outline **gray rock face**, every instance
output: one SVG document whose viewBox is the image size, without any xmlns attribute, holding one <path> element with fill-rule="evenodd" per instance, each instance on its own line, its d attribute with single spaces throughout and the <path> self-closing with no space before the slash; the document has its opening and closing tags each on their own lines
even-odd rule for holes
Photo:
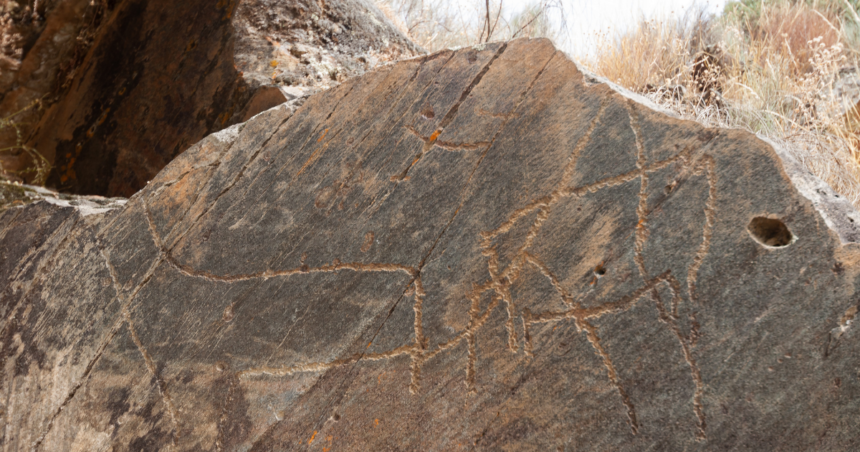
<svg viewBox="0 0 860 452">
<path fill-rule="evenodd" d="M 710 129 L 658 113 L 581 73 L 574 63 L 544 40 L 521 40 L 423 56 L 377 70 L 309 98 L 296 112 L 281 106 L 202 140 L 171 163 L 124 205 L 105 205 L 106 213 L 38 201 L 0 213 L 1 381 L 4 450 L 839 450 L 860 449 L 860 342 L 856 328 L 859 246 L 841 242 L 812 204 L 795 189 L 772 146 L 742 131 Z"/>
</svg>

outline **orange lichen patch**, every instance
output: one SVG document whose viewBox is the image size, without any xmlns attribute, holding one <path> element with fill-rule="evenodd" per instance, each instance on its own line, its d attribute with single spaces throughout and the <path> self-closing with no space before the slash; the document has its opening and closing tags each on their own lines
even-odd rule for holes
<svg viewBox="0 0 860 452">
<path fill-rule="evenodd" d="M 102 125 L 105 121 L 107 118 L 109 112 L 110 112 L 111 109 L 109 108 L 106 109 L 105 109 L 99 118 L 99 119 L 97 122 L 98 125 Z"/>
<path fill-rule="evenodd" d="M 378 418 L 374 420 L 374 425 L 377 426 L 379 425 L 379 420 Z"/>
<path fill-rule="evenodd" d="M 218 120 L 221 124 L 223 127 L 228 120 L 233 115 L 234 107 L 230 106 L 232 107 L 218 116 Z"/>
<path fill-rule="evenodd" d="M 229 20 L 232 18 L 232 14 L 236 6 L 237 0 L 219 0 L 219 4 L 225 4 L 226 11 L 225 16 L 221 20 Z"/>
<path fill-rule="evenodd" d="M 435 141 L 442 132 L 442 130 L 440 129 L 438 129 L 432 133 L 429 139 L 430 143 L 431 142 Z"/>
<path fill-rule="evenodd" d="M 361 252 L 365 252 L 369 251 L 373 244 L 374 234 L 371 230 L 365 234 L 365 236 L 364 241 L 361 248 L 360 247 Z"/>
<path fill-rule="evenodd" d="M 67 160 L 68 159 L 72 157 L 72 154 L 71 153 L 67 153 L 66 156 Z"/>
<path fill-rule="evenodd" d="M 318 143 L 322 141 L 326 135 L 329 129 L 327 128 L 326 128 L 323 133 L 317 141 Z"/>
<path fill-rule="evenodd" d="M 305 163 L 300 169 L 296 175 L 297 176 L 301 175 L 319 156 L 324 148 L 325 147 L 322 147 L 315 150 Z"/>
<path fill-rule="evenodd" d="M 316 435 L 319 432 L 315 431 L 314 431 L 311 437 L 308 441 L 308 443 L 309 445 L 313 443 L 314 440 Z"/>
<path fill-rule="evenodd" d="M 278 62 L 277 60 L 273 60 L 270 62 L 270 66 L 274 68 L 275 67 L 277 67 L 279 63 Z"/>
<path fill-rule="evenodd" d="M 236 0 L 218 0 L 216 7 L 218 9 L 226 9 L 225 16 L 221 19 L 225 20 L 230 19 L 232 15 L 234 5 Z"/>
</svg>

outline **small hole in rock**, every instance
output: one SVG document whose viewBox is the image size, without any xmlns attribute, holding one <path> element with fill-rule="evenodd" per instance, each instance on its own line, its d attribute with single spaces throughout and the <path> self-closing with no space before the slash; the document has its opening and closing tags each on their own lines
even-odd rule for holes
<svg viewBox="0 0 860 452">
<path fill-rule="evenodd" d="M 432 119 L 436 116 L 435 115 L 433 108 L 429 105 L 425 105 L 421 112 L 421 115 L 423 119 Z"/>
<path fill-rule="evenodd" d="M 599 278 L 605 275 L 607 270 L 605 268 L 601 263 L 594 268 L 593 272 L 595 276 Z"/>
<path fill-rule="evenodd" d="M 762 217 L 756 217 L 749 223 L 748 230 L 751 236 L 759 243 L 770 247 L 783 247 L 789 245 L 793 239 L 793 235 L 783 222 L 777 219 Z"/>
</svg>

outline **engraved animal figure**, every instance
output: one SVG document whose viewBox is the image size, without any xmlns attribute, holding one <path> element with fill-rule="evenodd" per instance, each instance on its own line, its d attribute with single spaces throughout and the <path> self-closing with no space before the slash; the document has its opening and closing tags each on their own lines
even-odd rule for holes
<svg viewBox="0 0 860 452">
<path fill-rule="evenodd" d="M 530 331 L 534 325 L 571 320 L 579 332 L 583 333 L 605 366 L 608 378 L 617 391 L 627 411 L 631 431 L 635 434 L 639 429 L 635 408 L 621 382 L 611 357 L 602 344 L 595 320 L 627 311 L 644 299 L 654 303 L 662 323 L 667 325 L 678 341 L 695 387 L 692 403 L 697 425 L 697 438 L 705 439 L 706 420 L 702 402 L 704 384 L 693 353 L 695 331 L 683 332 L 678 317 L 678 306 L 683 302 L 697 304 L 696 281 L 699 269 L 708 252 L 715 217 L 716 184 L 713 158 L 705 153 L 692 159 L 693 150 L 686 150 L 665 160 L 649 163 L 641 142 L 639 128 L 631 100 L 626 107 L 635 139 L 637 160 L 635 170 L 580 186 L 571 186 L 579 156 L 587 146 L 606 109 L 603 104 L 565 163 L 561 180 L 550 194 L 533 200 L 524 207 L 515 211 L 498 228 L 480 233 L 479 247 L 487 263 L 488 280 L 475 286 L 465 296 L 471 303 L 467 326 L 448 341 L 429 347 L 430 340 L 423 333 L 422 306 L 426 295 L 418 268 L 398 264 L 378 263 L 343 263 L 336 259 L 330 264 L 318 267 L 303 266 L 284 270 L 266 270 L 255 274 L 219 276 L 197 270 L 178 261 L 163 244 L 157 233 L 144 198 L 144 207 L 154 241 L 162 252 L 158 263 L 165 262 L 187 276 L 228 283 L 259 278 L 292 277 L 321 272 L 402 272 L 409 276 L 414 313 L 414 338 L 412 342 L 382 353 L 365 353 L 326 362 L 295 363 L 279 367 L 262 367 L 247 369 L 237 373 L 240 380 L 262 375 L 285 376 L 305 372 L 318 372 L 364 360 L 386 360 L 405 355 L 411 358 L 411 392 L 420 391 L 421 369 L 425 362 L 454 348 L 463 341 L 467 342 L 466 385 L 475 391 L 477 348 L 477 335 L 495 309 L 504 307 L 507 314 L 506 327 L 510 351 L 518 352 L 520 343 L 515 326 L 518 317 L 522 321 L 524 353 L 530 357 L 535 352 Z M 637 212 L 638 222 L 634 231 L 634 261 L 645 284 L 622 298 L 591 307 L 583 307 L 582 301 L 587 292 L 577 297 L 563 287 L 556 275 L 531 249 L 549 215 L 562 199 L 573 197 L 582 197 L 606 188 L 632 183 L 638 180 L 640 185 Z M 688 269 L 685 300 L 681 284 L 669 270 L 653 276 L 646 268 L 642 253 L 648 239 L 648 208 L 647 201 L 650 174 L 677 163 L 682 170 L 675 181 L 692 176 L 705 176 L 709 187 L 700 245 Z M 564 310 L 532 312 L 526 308 L 519 310 L 510 290 L 531 265 L 549 280 L 564 304 Z M 525 239 L 506 266 L 502 268 L 494 240 L 527 218 L 531 218 L 535 214 Z M 492 299 L 486 309 L 480 310 L 480 300 L 485 293 L 490 293 Z M 662 286 L 669 290 L 672 298 L 665 303 L 658 290 Z M 427 147 L 435 146 L 433 136 Z"/>
</svg>

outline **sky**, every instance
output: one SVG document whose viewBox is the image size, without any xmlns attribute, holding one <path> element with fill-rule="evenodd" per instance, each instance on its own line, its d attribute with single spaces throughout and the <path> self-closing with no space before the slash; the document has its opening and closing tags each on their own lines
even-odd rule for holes
<svg viewBox="0 0 860 452">
<path fill-rule="evenodd" d="M 690 8 L 703 7 L 710 13 L 721 12 L 727 0 L 561 0 L 564 7 L 564 15 L 567 25 L 567 42 L 557 42 L 559 46 L 576 55 L 585 55 L 592 52 L 598 32 L 611 35 L 617 32 L 621 32 L 635 26 L 643 17 L 647 19 L 664 19 L 673 17 L 682 17 Z M 535 0 L 503 0 L 505 14 L 509 17 L 520 11 Z M 551 14 L 556 21 L 562 17 L 560 11 L 554 10 Z"/>
</svg>

